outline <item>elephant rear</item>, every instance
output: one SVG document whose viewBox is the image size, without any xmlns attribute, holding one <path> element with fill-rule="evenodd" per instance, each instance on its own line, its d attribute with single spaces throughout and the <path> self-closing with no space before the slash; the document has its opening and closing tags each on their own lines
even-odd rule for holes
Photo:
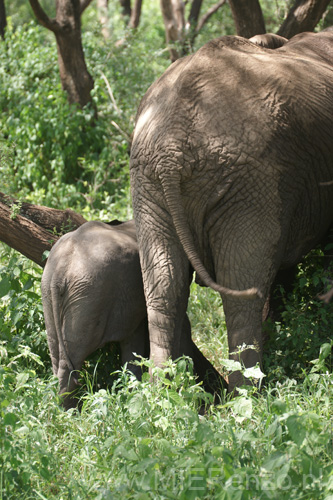
<svg viewBox="0 0 333 500">
<path fill-rule="evenodd" d="M 148 333 L 145 321 L 146 311 L 136 239 L 134 223 L 130 222 L 112 226 L 99 222 L 88 222 L 73 232 L 67 234 L 58 240 L 50 252 L 42 278 L 42 295 L 46 328 L 53 370 L 60 382 L 60 394 L 73 391 L 77 383 L 75 372 L 81 369 L 85 359 L 97 349 L 112 341 L 120 342 L 123 360 L 130 361 L 133 357 L 133 351 L 145 355 L 144 346 Z M 63 404 L 67 408 L 76 405 L 76 400 L 66 396 Z"/>
</svg>

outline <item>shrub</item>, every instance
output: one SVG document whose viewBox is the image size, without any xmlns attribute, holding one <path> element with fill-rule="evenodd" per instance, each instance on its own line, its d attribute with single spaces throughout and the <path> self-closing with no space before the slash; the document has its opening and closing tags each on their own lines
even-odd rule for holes
<svg viewBox="0 0 333 500">
<path fill-rule="evenodd" d="M 296 280 L 293 291 L 288 296 L 282 288 L 276 293 L 280 293 L 283 303 L 282 318 L 281 322 L 268 328 L 269 340 L 265 346 L 264 370 L 267 375 L 273 377 L 281 377 L 303 378 L 312 366 L 311 361 L 317 357 L 321 345 L 330 341 L 332 336 L 333 320 L 333 303 L 325 304 L 317 297 L 328 287 L 328 278 L 333 271 L 325 267 L 325 259 L 321 251 L 313 250 L 303 261 L 299 266 Z M 327 358 L 328 369 L 332 369 L 331 358 Z"/>
</svg>

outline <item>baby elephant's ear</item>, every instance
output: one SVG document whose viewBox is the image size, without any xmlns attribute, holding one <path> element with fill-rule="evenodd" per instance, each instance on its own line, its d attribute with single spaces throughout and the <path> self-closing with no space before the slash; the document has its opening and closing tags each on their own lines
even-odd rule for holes
<svg viewBox="0 0 333 500">
<path fill-rule="evenodd" d="M 268 34 L 264 34 L 256 35 L 250 38 L 249 41 L 255 44 L 265 48 L 272 49 L 276 49 L 283 46 L 284 44 L 288 42 L 288 39 L 278 35 L 270 33 L 266 33 Z"/>
<path fill-rule="evenodd" d="M 123 222 L 116 219 L 109 222 L 107 222 L 105 223 L 111 226 L 116 226 L 122 224 Z"/>
</svg>

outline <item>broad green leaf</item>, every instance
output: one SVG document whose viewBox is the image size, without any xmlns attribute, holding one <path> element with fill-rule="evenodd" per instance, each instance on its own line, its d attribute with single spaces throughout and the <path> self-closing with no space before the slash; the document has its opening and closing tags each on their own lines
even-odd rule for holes
<svg viewBox="0 0 333 500">
<path fill-rule="evenodd" d="M 9 412 L 4 414 L 4 425 L 7 425 L 14 426 L 19 419 L 18 418 L 15 413 Z"/>
<path fill-rule="evenodd" d="M 198 443 L 201 444 L 205 443 L 207 440 L 211 440 L 214 439 L 214 434 L 211 429 L 209 425 L 204 423 L 200 423 L 197 428 L 196 432 L 195 433 L 195 438 Z"/>
<path fill-rule="evenodd" d="M 232 372 L 237 371 L 242 369 L 241 363 L 240 362 L 229 359 L 224 359 L 222 362 L 223 365 L 227 370 Z"/>
<path fill-rule="evenodd" d="M 131 397 L 131 398 L 128 404 L 128 409 L 130 414 L 135 417 L 140 415 L 142 411 L 142 409 L 144 405 L 144 398 L 142 394 L 138 393 Z"/>
<path fill-rule="evenodd" d="M 286 423 L 288 430 L 292 440 L 299 446 L 301 446 L 305 440 L 307 431 L 306 430 L 306 418 L 302 415 L 292 415 L 287 418 Z"/>
<path fill-rule="evenodd" d="M 237 398 L 236 398 L 233 405 L 233 409 L 235 413 L 242 417 L 251 418 L 252 414 L 252 400 L 248 398 L 244 397 L 239 397 Z"/>
<path fill-rule="evenodd" d="M 11 288 L 11 283 L 8 277 L 6 277 L 2 279 L 0 283 L 0 298 L 6 296 Z"/>
<path fill-rule="evenodd" d="M 271 411 L 278 415 L 281 415 L 286 412 L 287 407 L 286 403 L 281 400 L 277 399 L 278 400 L 273 401 L 272 405 L 271 403 Z"/>
<path fill-rule="evenodd" d="M 261 370 L 259 366 L 253 366 L 255 367 L 251 367 L 244 370 L 243 375 L 247 378 L 251 378 L 260 379 L 264 377 L 265 377 L 265 375 Z"/>
<path fill-rule="evenodd" d="M 171 390 L 167 390 L 167 394 L 171 401 L 173 401 L 176 405 L 180 406 L 184 406 L 185 404 L 185 403 L 182 397 L 175 391 Z"/>
<path fill-rule="evenodd" d="M 323 343 L 320 349 L 319 360 L 322 360 L 327 358 L 332 352 L 332 344 L 330 343 Z"/>
<path fill-rule="evenodd" d="M 270 472 L 270 471 L 274 471 L 283 465 L 286 461 L 286 455 L 283 453 L 277 451 L 268 456 L 263 462 L 261 466 L 263 470 Z"/>
</svg>

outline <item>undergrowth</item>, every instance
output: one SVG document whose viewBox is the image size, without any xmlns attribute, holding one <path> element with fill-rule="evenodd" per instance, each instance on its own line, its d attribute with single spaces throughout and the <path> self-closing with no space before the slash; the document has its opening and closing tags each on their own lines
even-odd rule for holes
<svg viewBox="0 0 333 500">
<path fill-rule="evenodd" d="M 81 414 L 73 410 L 64 413 L 57 404 L 57 382 L 52 378 L 38 378 L 33 370 L 28 368 L 20 369 L 17 361 L 11 361 L 1 370 L 0 387 L 7 394 L 1 403 L 1 498 L 94 499 L 98 500 L 122 498 L 127 499 L 241 499 L 333 499 L 332 426 L 332 375 L 323 372 L 309 374 L 301 384 L 289 379 L 284 382 L 268 387 L 260 395 L 251 388 L 243 389 L 240 396 L 217 406 L 209 406 L 209 396 L 196 384 L 188 360 L 181 359 L 176 363 L 169 363 L 165 371 L 155 372 L 155 383 L 151 384 L 149 375 L 140 383 L 124 367 L 113 386 L 84 396 Z M 7 360 L 6 350 L 1 346 L 2 362 Z M 199 409 L 206 405 L 206 412 L 200 416 Z"/>
</svg>

